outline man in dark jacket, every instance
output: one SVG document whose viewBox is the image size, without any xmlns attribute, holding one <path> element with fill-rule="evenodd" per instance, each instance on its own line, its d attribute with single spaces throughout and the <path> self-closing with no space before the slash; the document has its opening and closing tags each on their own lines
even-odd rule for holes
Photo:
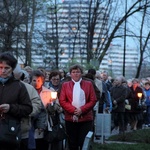
<svg viewBox="0 0 150 150">
<path fill-rule="evenodd" d="M 113 106 L 112 114 L 112 118 L 114 122 L 114 127 L 118 127 L 119 125 L 119 133 L 124 133 L 124 121 L 125 105 L 126 93 L 126 89 L 122 84 L 122 77 L 118 77 L 116 78 L 115 78 L 114 82 L 114 86 L 112 87 L 110 92 Z"/>
</svg>

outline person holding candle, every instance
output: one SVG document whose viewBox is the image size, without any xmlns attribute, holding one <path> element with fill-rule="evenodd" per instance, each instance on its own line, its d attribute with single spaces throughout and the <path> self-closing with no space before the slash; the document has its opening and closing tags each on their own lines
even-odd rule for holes
<svg viewBox="0 0 150 150">
<path fill-rule="evenodd" d="M 51 119 L 51 121 L 53 122 L 53 126 L 54 125 L 58 123 L 57 117 L 58 119 L 59 110 L 60 112 L 61 108 L 57 102 L 55 101 L 59 101 L 57 99 L 57 92 L 47 88 L 44 85 L 45 77 L 43 73 L 39 70 L 34 70 L 31 75 L 31 85 L 33 85 L 39 94 L 43 104 L 46 109 L 47 114 Z M 55 149 L 59 150 L 60 149 L 59 146 L 60 146 L 59 142 L 53 143 L 49 145 L 44 139 L 44 129 L 46 128 L 39 128 L 35 130 L 36 146 L 36 150 L 48 150 L 48 146 L 49 148 L 50 146 L 51 150 Z M 45 123 L 45 120 L 42 114 L 42 117 L 39 116 L 37 119 L 38 120 L 40 120 L 41 126 L 42 127 L 44 127 Z M 46 120 L 46 125 L 48 122 L 48 120 Z"/>
<path fill-rule="evenodd" d="M 131 92 L 131 96 L 130 97 L 129 102 L 131 106 L 130 115 L 130 121 L 131 129 L 136 130 L 138 129 L 137 125 L 139 124 L 139 128 L 143 127 L 142 126 L 143 116 L 143 112 L 142 107 L 139 106 L 142 105 L 143 100 L 144 102 L 145 95 L 143 90 L 140 86 L 140 83 L 138 79 L 136 78 L 135 77 L 132 81 L 132 86 L 130 88 Z"/>
<path fill-rule="evenodd" d="M 44 107 L 40 114 L 33 118 L 32 119 L 33 128 L 35 129 L 34 137 L 36 142 L 36 150 L 43 150 L 43 149 L 47 150 L 49 145 L 48 144 L 44 139 L 44 130 L 46 129 L 47 125 L 47 113 L 46 108 L 48 104 L 52 102 L 51 94 L 51 90 L 50 90 L 43 86 L 45 80 L 45 76 L 44 76 L 43 72 L 42 72 L 39 70 L 33 70 L 30 77 L 30 84 L 35 88 L 39 95 L 41 99 L 42 103 Z"/>
</svg>

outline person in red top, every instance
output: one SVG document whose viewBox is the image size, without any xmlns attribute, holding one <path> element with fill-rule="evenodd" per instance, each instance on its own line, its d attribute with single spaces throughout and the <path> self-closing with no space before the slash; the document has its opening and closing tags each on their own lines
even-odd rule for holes
<svg viewBox="0 0 150 150">
<path fill-rule="evenodd" d="M 75 65 L 70 67 L 70 71 L 71 80 L 63 83 L 61 88 L 60 91 L 59 100 L 60 104 L 64 110 L 65 115 L 65 119 L 66 131 L 67 132 L 69 141 L 68 140 L 69 149 L 71 150 L 75 150 L 82 149 L 83 144 L 86 136 L 88 132 L 92 130 L 93 124 L 93 108 L 95 105 L 97 100 L 93 85 L 90 81 L 84 80 L 82 78 L 83 71 L 82 67 L 78 65 Z"/>
</svg>

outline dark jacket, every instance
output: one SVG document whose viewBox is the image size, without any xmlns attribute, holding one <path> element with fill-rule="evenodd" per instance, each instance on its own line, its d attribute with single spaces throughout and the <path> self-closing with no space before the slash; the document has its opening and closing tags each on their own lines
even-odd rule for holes
<svg viewBox="0 0 150 150">
<path fill-rule="evenodd" d="M 129 104 L 131 105 L 131 109 L 130 112 L 139 113 L 143 111 L 142 109 L 138 109 L 139 100 L 138 95 L 138 93 L 142 93 L 141 101 L 144 101 L 145 97 L 145 95 L 143 89 L 140 87 L 136 87 L 135 91 L 134 89 L 133 91 L 133 86 L 130 87 L 131 91 L 131 96 L 129 100 Z"/>
<path fill-rule="evenodd" d="M 126 87 L 125 87 L 122 85 L 118 86 L 114 86 L 112 87 L 110 92 L 112 101 L 112 103 L 115 99 L 117 101 L 117 105 L 116 109 L 112 110 L 115 112 L 125 112 L 125 104 L 126 94 L 127 90 L 126 92 Z"/>
<path fill-rule="evenodd" d="M 19 119 L 23 117 L 27 117 L 32 111 L 32 105 L 26 88 L 25 85 L 18 80 L 16 79 L 12 76 L 6 83 L 2 84 L 0 81 L 0 104 L 9 104 L 10 106 L 10 108 L 6 115 L 12 117 L 18 118 Z"/>
</svg>

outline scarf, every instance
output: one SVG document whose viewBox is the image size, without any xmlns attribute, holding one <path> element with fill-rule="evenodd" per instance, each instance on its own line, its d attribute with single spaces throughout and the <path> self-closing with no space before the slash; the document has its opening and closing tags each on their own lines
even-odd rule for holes
<svg viewBox="0 0 150 150">
<path fill-rule="evenodd" d="M 72 105 L 76 107 L 76 108 L 80 108 L 81 106 L 85 105 L 85 94 L 83 90 L 82 90 L 80 86 L 80 81 L 81 83 L 82 78 L 77 82 L 76 83 L 73 79 L 71 80 L 75 83 L 73 89 L 73 98 Z"/>
<path fill-rule="evenodd" d="M 9 77 L 5 78 L 0 77 L 0 82 L 3 84 L 7 82 L 12 76 L 11 74 Z"/>
</svg>

